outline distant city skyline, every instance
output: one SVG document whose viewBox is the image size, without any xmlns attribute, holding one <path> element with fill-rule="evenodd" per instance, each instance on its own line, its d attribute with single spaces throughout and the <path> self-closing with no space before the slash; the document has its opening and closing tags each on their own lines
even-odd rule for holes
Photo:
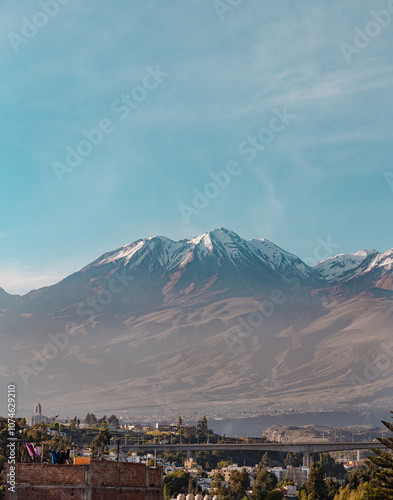
<svg viewBox="0 0 393 500">
<path fill-rule="evenodd" d="M 393 184 L 391 111 L 393 72 L 391 57 L 393 3 L 383 0 L 362 2 L 334 0 L 326 5 L 307 0 L 270 3 L 251 0 L 223 10 L 215 1 L 169 0 L 163 5 L 156 0 L 112 6 L 102 0 L 54 3 L 58 7 L 49 12 L 45 1 L 0 5 L 0 63 L 2 70 L 0 101 L 3 129 L 0 145 L 1 184 L 0 189 L 0 286 L 10 293 L 20 293 L 55 283 L 105 253 L 136 240 L 159 234 L 177 240 L 193 237 L 223 225 L 246 239 L 265 238 L 305 260 L 312 257 L 321 242 L 332 241 L 330 255 L 374 248 L 381 253 L 393 247 L 387 226 L 393 209 Z"/>
</svg>

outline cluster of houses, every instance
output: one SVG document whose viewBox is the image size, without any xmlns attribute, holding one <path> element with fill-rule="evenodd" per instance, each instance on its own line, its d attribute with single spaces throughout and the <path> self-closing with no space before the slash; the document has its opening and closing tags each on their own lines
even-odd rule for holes
<svg viewBox="0 0 393 500">
<path fill-rule="evenodd" d="M 201 488 L 203 495 L 178 495 L 177 500 L 217 500 L 217 497 L 209 495 L 213 476 L 218 473 L 222 476 L 223 484 L 229 485 L 230 477 L 235 470 L 240 472 L 244 469 L 248 471 L 252 487 L 256 467 L 240 466 L 233 464 L 217 469 L 203 471 L 202 467 L 192 458 L 187 459 L 184 464 L 176 463 L 168 463 L 160 458 L 156 458 L 151 454 L 140 455 L 136 453 L 130 454 L 111 452 L 107 458 L 111 461 L 118 461 L 139 464 L 150 464 L 153 459 L 155 465 L 163 469 L 164 475 L 180 470 L 184 470 L 194 477 Z M 268 468 L 277 478 L 278 483 L 283 482 L 288 479 L 294 484 L 281 488 L 285 498 L 296 498 L 297 489 L 306 482 L 310 469 L 306 467 L 295 467 L 290 466 L 286 468 L 276 467 Z M 118 430 L 125 432 L 138 432 L 142 433 L 154 430 L 156 431 L 176 434 L 180 428 L 178 423 L 163 425 L 157 424 L 153 427 L 134 423 L 136 424 L 121 424 Z M 27 424 L 31 426 L 38 423 L 49 423 L 53 420 L 43 415 L 41 405 L 38 400 L 34 408 L 34 415 L 27 417 Z M 90 460 L 90 449 L 77 449 L 74 460 Z M 355 469 L 363 464 L 358 460 L 345 463 L 344 467 L 348 470 Z M 59 434 L 64 437 L 67 434 L 49 429 L 48 433 L 52 435 Z M 84 423 L 80 423 L 79 428 L 90 427 Z M 195 429 L 186 425 L 187 430 L 191 431 Z M 68 426 L 68 422 L 62 424 Z"/>
</svg>

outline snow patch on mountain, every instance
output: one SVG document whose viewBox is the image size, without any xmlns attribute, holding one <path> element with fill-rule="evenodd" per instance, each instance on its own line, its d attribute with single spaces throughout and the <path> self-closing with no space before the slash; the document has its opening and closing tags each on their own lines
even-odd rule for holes
<svg viewBox="0 0 393 500">
<path fill-rule="evenodd" d="M 256 255 L 273 269 L 280 272 L 285 272 L 290 268 L 307 277 L 310 277 L 314 272 L 302 261 L 299 258 L 277 246 L 265 238 L 261 239 L 253 239 L 248 243 L 256 250 Z"/>
<path fill-rule="evenodd" d="M 123 246 L 122 248 L 110 253 L 106 254 L 99 259 L 95 263 L 97 266 L 110 263 L 113 263 L 119 260 L 124 260 L 125 263 L 128 263 L 131 259 L 139 250 L 145 246 L 146 242 L 145 240 L 140 240 L 131 244 Z"/>
<path fill-rule="evenodd" d="M 371 262 L 368 266 L 365 271 L 368 272 L 373 270 L 377 268 L 383 268 L 383 271 L 382 275 L 383 275 L 391 271 L 393 266 L 393 249 L 392 249 L 388 251 L 387 252 L 378 254 Z"/>
<path fill-rule="evenodd" d="M 362 273 L 365 269 L 364 263 L 369 261 L 371 256 L 380 255 L 376 250 L 372 249 L 365 249 L 352 254 L 339 254 L 328 258 L 318 263 L 314 268 L 324 276 L 327 281 L 337 281 L 346 278 L 351 278 Z"/>
</svg>

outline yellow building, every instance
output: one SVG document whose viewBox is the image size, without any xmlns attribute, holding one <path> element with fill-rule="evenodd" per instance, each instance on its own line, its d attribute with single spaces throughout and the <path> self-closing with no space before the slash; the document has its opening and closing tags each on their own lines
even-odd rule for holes
<svg viewBox="0 0 393 500">
<path fill-rule="evenodd" d="M 184 468 L 187 470 L 191 470 L 193 469 L 198 471 L 202 473 L 203 469 L 201 465 L 197 464 L 197 462 L 195 462 L 193 458 L 190 458 L 186 460 L 184 464 Z"/>
</svg>

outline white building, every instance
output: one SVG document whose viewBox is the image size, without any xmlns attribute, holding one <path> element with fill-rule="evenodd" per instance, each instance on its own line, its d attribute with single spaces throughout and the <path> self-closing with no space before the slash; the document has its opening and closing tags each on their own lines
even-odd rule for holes
<svg viewBox="0 0 393 500">
<path fill-rule="evenodd" d="M 127 457 L 127 461 L 130 463 L 139 463 L 143 464 L 148 462 L 150 459 L 154 459 L 154 455 L 150 454 L 147 454 L 143 456 L 139 456 L 138 454 L 134 452 L 132 455 Z"/>
<path fill-rule="evenodd" d="M 277 478 L 278 482 L 283 481 L 286 479 L 290 479 L 294 484 L 298 486 L 302 486 L 307 480 L 310 468 L 304 467 L 296 467 L 288 466 L 288 468 L 275 467 L 270 469 L 270 472 L 275 474 L 276 478 Z"/>
<path fill-rule="evenodd" d="M 47 424 L 51 422 L 51 419 L 47 417 L 42 415 L 42 409 L 38 399 L 36 404 L 34 408 L 34 415 L 29 416 L 26 418 L 26 422 L 28 426 L 32 426 L 38 424 L 43 423 Z"/>
</svg>

